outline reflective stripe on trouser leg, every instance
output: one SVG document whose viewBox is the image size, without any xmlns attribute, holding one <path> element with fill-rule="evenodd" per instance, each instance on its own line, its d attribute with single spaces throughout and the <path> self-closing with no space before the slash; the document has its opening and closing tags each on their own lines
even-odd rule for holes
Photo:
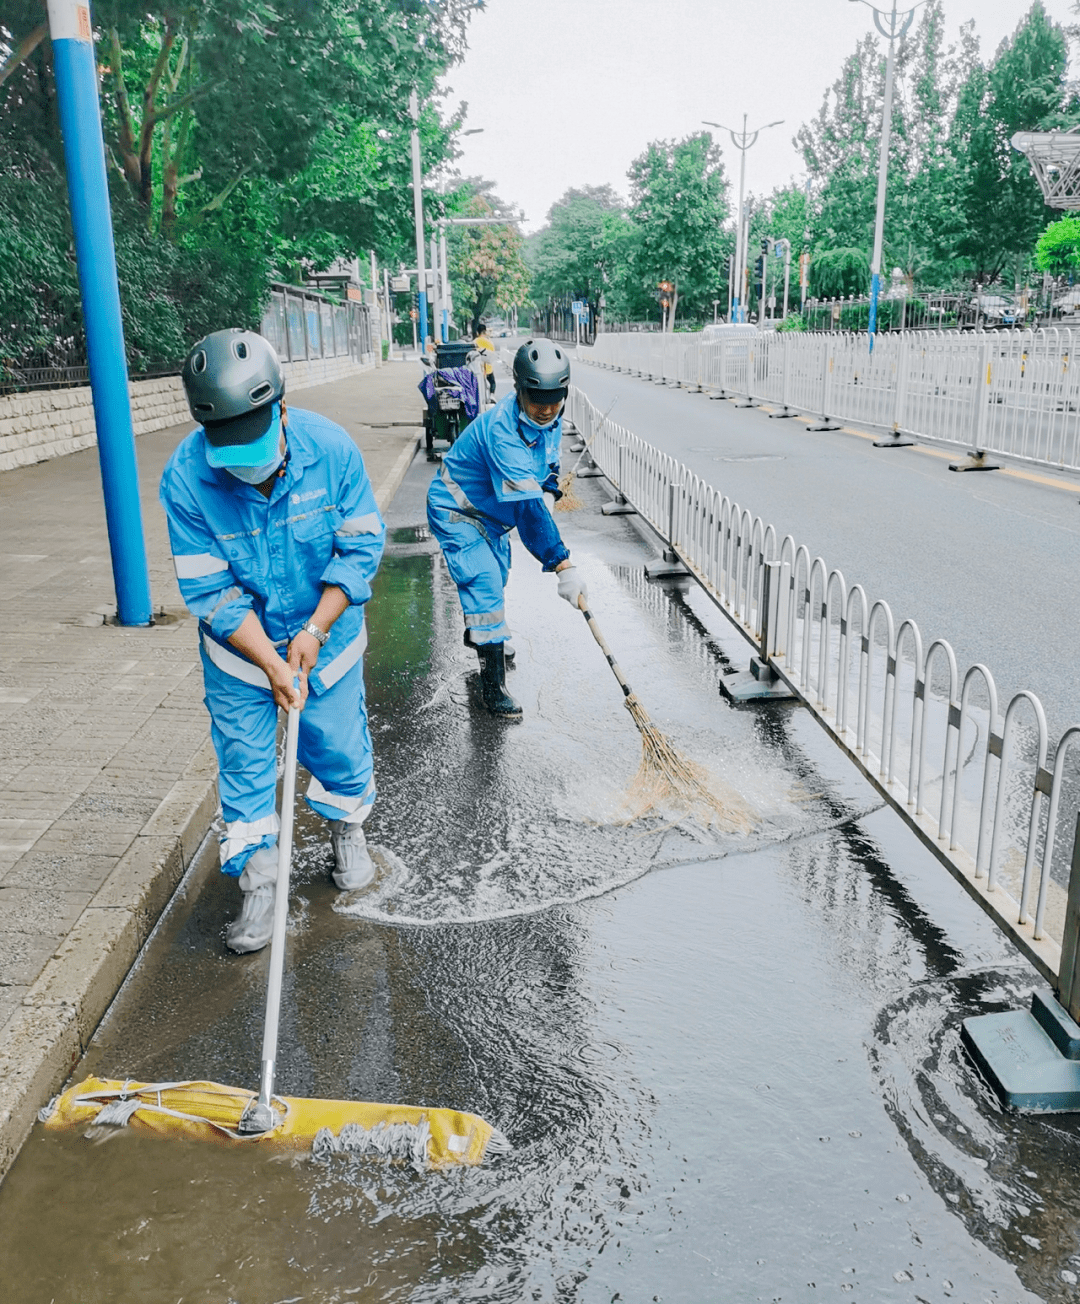
<svg viewBox="0 0 1080 1304">
<path fill-rule="evenodd" d="M 310 694 L 300 717 L 299 761 L 313 776 L 306 793 L 306 799 L 311 808 L 326 819 L 358 823 L 365 819 L 375 800 L 372 748 L 366 712 L 362 659 L 328 690 L 318 696 Z"/>
<path fill-rule="evenodd" d="M 225 825 L 220 854 L 222 872 L 232 876 L 240 876 L 252 852 L 262 846 L 271 846 L 278 836 L 279 822 L 276 807 L 277 762 L 276 747 L 277 710 L 269 690 L 247 683 L 222 671 L 202 650 L 204 700 L 211 717 L 211 734 L 218 761 L 220 798 Z"/>
<path fill-rule="evenodd" d="M 510 546 L 506 535 L 491 537 L 469 520 L 428 503 L 428 521 L 441 546 L 448 569 L 457 589 L 471 640 L 475 644 L 504 642 L 511 636 L 504 618 L 504 589 L 510 570 Z"/>
</svg>

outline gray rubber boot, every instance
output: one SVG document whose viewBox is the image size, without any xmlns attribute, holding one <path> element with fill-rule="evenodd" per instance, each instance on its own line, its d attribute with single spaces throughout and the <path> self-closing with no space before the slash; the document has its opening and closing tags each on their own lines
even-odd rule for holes
<svg viewBox="0 0 1080 1304">
<path fill-rule="evenodd" d="M 251 953 L 262 949 L 270 942 L 273 928 L 275 889 L 278 865 L 278 849 L 276 845 L 260 848 L 253 853 L 238 880 L 242 896 L 241 910 L 238 916 L 226 929 L 226 944 L 236 953 Z"/>
<path fill-rule="evenodd" d="M 523 713 L 520 705 L 507 692 L 505 682 L 505 669 L 504 648 L 502 643 L 490 643 L 479 647 L 481 689 L 484 706 L 493 715 L 520 720 Z"/>
<path fill-rule="evenodd" d="M 361 824 L 341 820 L 331 822 L 331 840 L 336 866 L 332 876 L 335 884 L 342 891 L 359 889 L 367 886 L 374 878 L 375 868 L 368 851 Z"/>
</svg>

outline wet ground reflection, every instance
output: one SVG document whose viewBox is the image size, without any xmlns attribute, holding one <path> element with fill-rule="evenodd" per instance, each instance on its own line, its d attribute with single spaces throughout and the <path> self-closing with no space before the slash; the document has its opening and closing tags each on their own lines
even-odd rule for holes
<svg viewBox="0 0 1080 1304">
<path fill-rule="evenodd" d="M 457 1106 L 482 1113 L 511 1137 L 513 1152 L 482 1169 L 431 1176 L 341 1156 L 319 1162 L 117 1136 L 102 1144 L 35 1133 L 0 1192 L 0 1276 L 26 1304 L 399 1301 L 843 1300 L 1003 1302 L 1074 1299 L 1079 1228 L 1074 1125 L 1004 1117 L 986 1096 L 957 1049 L 959 1018 L 1021 998 L 1031 975 L 805 719 L 785 705 L 734 711 L 715 692 L 726 640 L 694 597 L 644 586 L 641 547 L 627 523 L 578 512 L 564 522 L 609 639 L 658 724 L 747 796 L 759 819 L 750 838 L 713 838 L 676 826 L 625 827 L 617 821 L 620 794 L 637 765 L 637 737 L 586 628 L 526 558 L 518 558 L 507 607 L 520 653 L 510 686 L 527 710 L 523 725 L 502 727 L 475 708 L 474 660 L 460 644 L 460 616 L 440 562 L 416 531 L 396 536 L 372 608 L 368 681 L 381 793 L 369 830 L 409 871 L 343 903 L 329 885 L 324 827 L 306 817 L 300 836 L 282 1035 L 282 1091 Z M 234 890 L 209 867 L 192 878 L 87 1054 L 84 1070 L 162 1078 L 197 1074 L 248 1083 L 257 1069 L 266 956 L 228 957 L 220 938 Z M 400 528 L 415 520 L 422 483 L 410 481 L 397 508 Z"/>
</svg>

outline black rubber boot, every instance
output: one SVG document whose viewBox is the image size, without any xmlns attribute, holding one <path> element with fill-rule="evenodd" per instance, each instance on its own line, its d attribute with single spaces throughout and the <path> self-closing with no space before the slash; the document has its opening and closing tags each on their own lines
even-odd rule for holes
<svg viewBox="0 0 1080 1304">
<path fill-rule="evenodd" d="M 522 708 L 507 692 L 505 682 L 505 661 L 503 644 L 499 642 L 478 646 L 477 650 L 480 660 L 480 674 L 482 698 L 485 708 L 493 715 L 515 718 L 522 717 Z"/>
<path fill-rule="evenodd" d="M 505 669 L 513 669 L 516 661 L 516 650 L 510 641 L 503 642 Z M 472 642 L 468 627 L 466 628 L 463 635 L 463 642 L 465 647 L 475 651 L 480 655 L 480 646 Z"/>
</svg>

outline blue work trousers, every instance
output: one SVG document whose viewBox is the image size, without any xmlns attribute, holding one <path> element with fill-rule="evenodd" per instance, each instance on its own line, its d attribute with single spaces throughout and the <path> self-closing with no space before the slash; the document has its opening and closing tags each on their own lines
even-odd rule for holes
<svg viewBox="0 0 1080 1304">
<path fill-rule="evenodd" d="M 213 663 L 203 648 L 204 700 L 211 716 L 211 731 L 219 768 L 219 791 L 225 827 L 221 840 L 221 869 L 225 874 L 238 876 L 255 849 L 276 843 L 280 825 L 276 807 L 277 765 L 276 737 L 278 713 L 271 691 L 226 673 Z M 362 659 L 322 694 L 310 694 L 300 716 L 298 760 L 313 775 L 305 796 L 311 809 L 328 820 L 363 822 L 375 800 L 372 749 L 366 709 Z"/>
<path fill-rule="evenodd" d="M 429 499 L 427 509 L 429 525 L 440 545 L 451 576 L 457 588 L 471 642 L 475 645 L 507 641 L 511 635 L 505 621 L 504 590 L 509 575 L 511 555 L 508 535 L 456 510 L 433 504 Z"/>
</svg>

